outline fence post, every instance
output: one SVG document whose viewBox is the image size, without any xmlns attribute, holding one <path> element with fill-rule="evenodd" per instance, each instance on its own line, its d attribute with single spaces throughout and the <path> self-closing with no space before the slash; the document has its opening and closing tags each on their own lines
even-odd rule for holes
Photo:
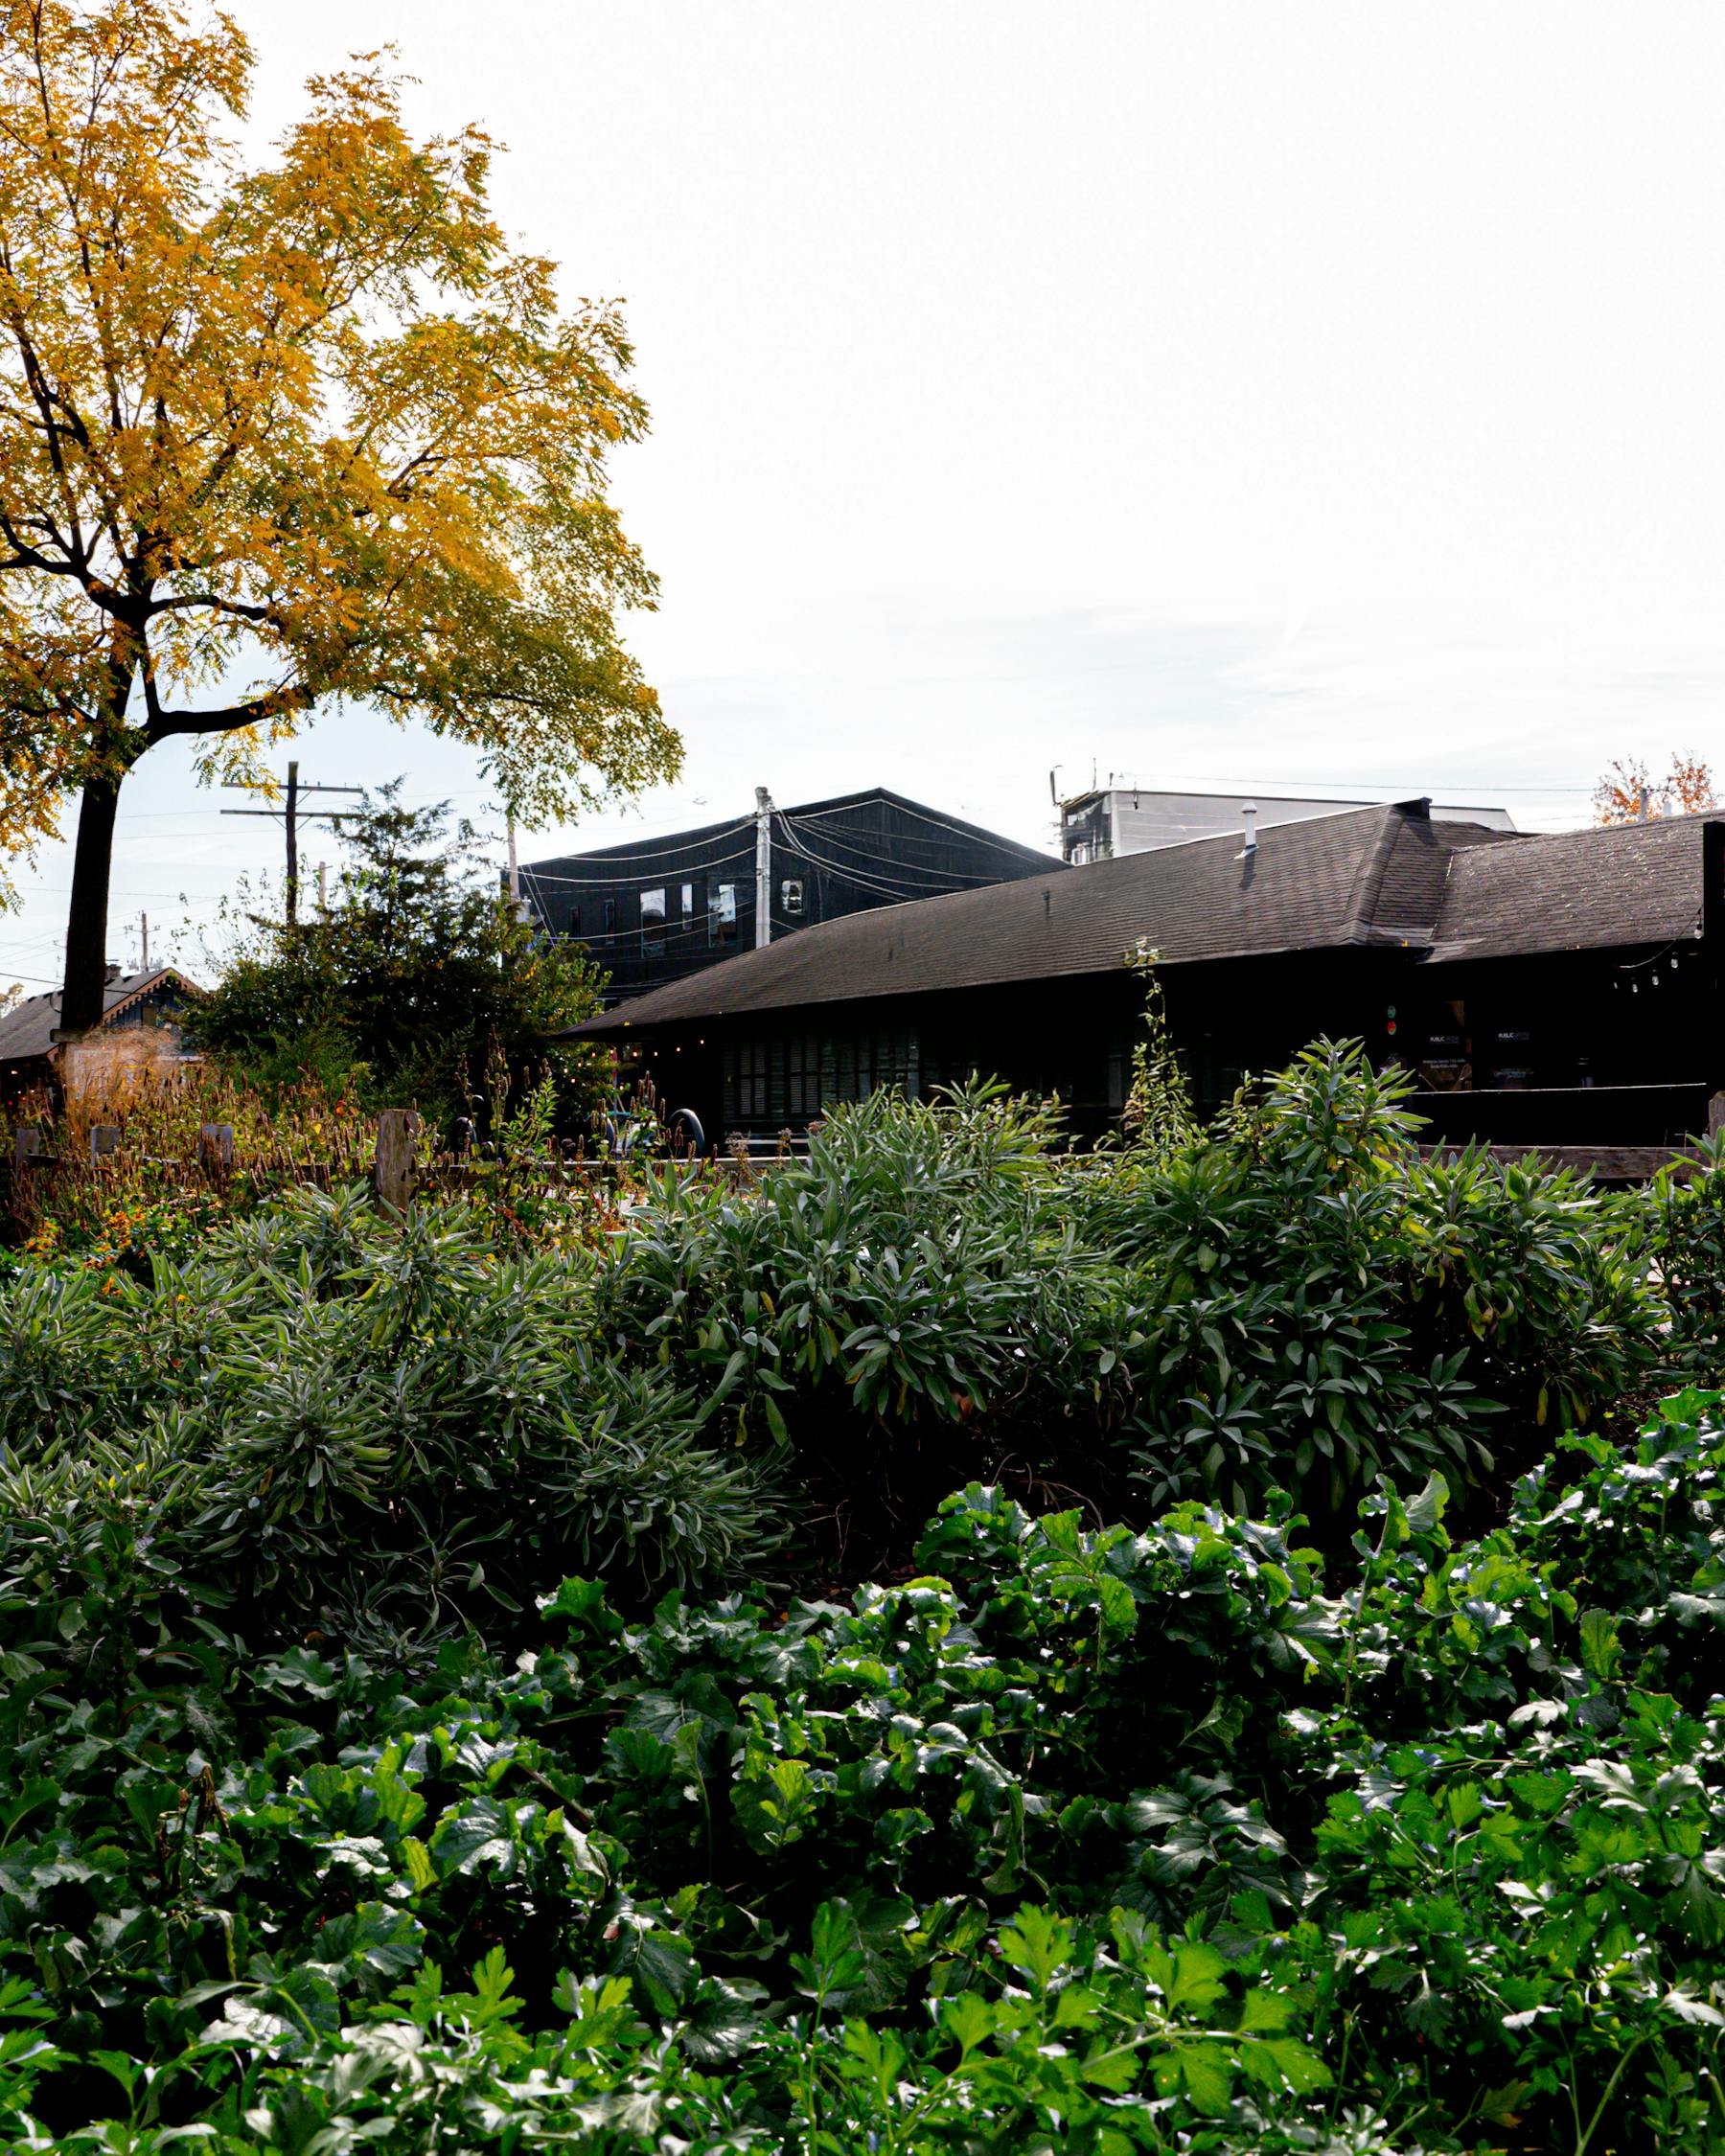
<svg viewBox="0 0 1725 2156">
<path fill-rule="evenodd" d="M 121 1129 L 116 1125 L 98 1124 L 91 1127 L 89 1148 L 91 1164 L 103 1158 L 117 1154 L 120 1148 Z"/>
<path fill-rule="evenodd" d="M 209 1174 L 218 1173 L 232 1168 L 234 1160 L 234 1130 L 230 1124 L 204 1123 L 200 1126 L 197 1146 L 197 1159 L 200 1169 Z"/>
<path fill-rule="evenodd" d="M 15 1167 L 26 1167 L 42 1155 L 42 1134 L 38 1126 L 19 1125 L 13 1131 L 13 1161 Z"/>
<path fill-rule="evenodd" d="M 375 1178 L 376 1193 L 381 1205 L 404 1213 L 413 1196 L 415 1166 L 415 1140 L 422 1121 L 415 1111 L 408 1109 L 388 1109 L 380 1112 L 378 1123 Z"/>
</svg>

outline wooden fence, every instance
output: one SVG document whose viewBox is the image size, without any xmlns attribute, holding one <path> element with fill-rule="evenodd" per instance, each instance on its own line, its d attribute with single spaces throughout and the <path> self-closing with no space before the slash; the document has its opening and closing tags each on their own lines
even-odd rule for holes
<svg viewBox="0 0 1725 2156">
<path fill-rule="evenodd" d="M 306 1186 L 327 1190 L 367 1180 L 381 1206 L 400 1213 L 415 1199 L 482 1193 L 507 1203 L 513 1194 L 585 1190 L 626 1197 L 640 1185 L 644 1168 L 672 1171 L 682 1181 L 721 1181 L 730 1188 L 742 1188 L 804 1153 L 788 1130 L 769 1148 L 736 1141 L 727 1153 L 699 1155 L 672 1150 L 588 1154 L 581 1147 L 498 1158 L 482 1147 L 460 1153 L 428 1151 L 421 1119 L 413 1110 L 391 1109 L 378 1115 L 366 1143 L 350 1144 L 338 1158 L 312 1160 L 277 1146 L 251 1159 L 241 1158 L 231 1124 L 203 1124 L 192 1158 L 155 1156 L 125 1149 L 119 1125 L 97 1124 L 88 1133 L 88 1150 L 74 1157 L 51 1150 L 52 1131 L 43 1125 L 20 1125 L 12 1133 L 11 1212 L 19 1225 L 38 1214 L 61 1177 L 116 1181 L 129 1169 L 149 1167 L 158 1182 L 189 1192 L 243 1177 L 257 1197 Z M 1644 1182 L 1668 1166 L 1685 1180 L 1702 1165 L 1685 1147 L 1654 1146 L 1494 1144 L 1485 1150 L 1501 1163 L 1531 1159 L 1582 1171 L 1606 1183 Z M 1462 1148 L 1453 1140 L 1421 1147 L 1428 1156 L 1454 1158 Z M 1709 1118 L 1715 1133 L 1725 1119 L 1725 1096 L 1714 1096 L 1722 1111 Z"/>
<path fill-rule="evenodd" d="M 1688 1180 L 1700 1171 L 1703 1164 L 1690 1153 L 1666 1146 L 1563 1145 L 1556 1146 L 1496 1144 L 1484 1148 L 1490 1158 L 1503 1165 L 1536 1160 L 1549 1167 L 1573 1169 L 1590 1174 L 1598 1182 L 1615 1184 L 1646 1182 L 1668 1166 L 1679 1180 Z M 1455 1159 L 1465 1149 L 1458 1143 L 1425 1144 L 1419 1150 L 1429 1158 Z"/>
<path fill-rule="evenodd" d="M 681 1180 L 718 1181 L 738 1188 L 796 1153 L 789 1132 L 770 1153 L 739 1144 L 729 1153 L 702 1155 L 661 1144 L 648 1150 L 599 1151 L 553 1145 L 542 1153 L 501 1156 L 478 1144 L 460 1152 L 428 1150 L 422 1119 L 413 1110 L 392 1109 L 377 1116 L 368 1145 L 347 1145 L 338 1158 L 311 1159 L 278 1144 L 249 1158 L 238 1148 L 232 1124 L 204 1123 L 191 1157 L 151 1154 L 125 1147 L 122 1126 L 101 1123 L 89 1128 L 87 1149 L 55 1151 L 52 1126 L 21 1124 L 12 1131 L 12 1211 L 19 1220 L 36 1212 L 61 1179 L 114 1180 L 140 1167 L 153 1171 L 152 1181 L 188 1191 L 244 1178 L 257 1194 L 307 1186 L 327 1190 L 367 1180 L 381 1205 L 400 1212 L 416 1197 L 449 1196 L 484 1191 L 506 1199 L 512 1191 L 616 1190 L 639 1183 L 644 1169 L 670 1170 Z"/>
</svg>

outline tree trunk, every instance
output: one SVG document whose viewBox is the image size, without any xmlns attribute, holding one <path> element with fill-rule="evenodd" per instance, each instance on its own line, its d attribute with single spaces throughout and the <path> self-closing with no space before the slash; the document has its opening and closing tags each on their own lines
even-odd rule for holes
<svg viewBox="0 0 1725 2156">
<path fill-rule="evenodd" d="M 103 1017 L 107 958 L 106 948 L 111 853 L 121 781 L 117 778 L 93 778 L 83 789 L 77 831 L 66 937 L 65 968 L 59 1031 L 75 1036 L 95 1028 Z"/>
<path fill-rule="evenodd" d="M 81 797 L 73 865 L 59 1032 L 76 1039 L 99 1026 L 104 1013 L 107 959 L 107 923 L 113 837 L 121 785 L 146 743 L 126 733 L 126 719 L 135 673 L 145 654 L 141 635 L 126 626 L 114 629 L 108 659 L 99 745 L 111 752 L 103 770 L 86 781 Z"/>
</svg>

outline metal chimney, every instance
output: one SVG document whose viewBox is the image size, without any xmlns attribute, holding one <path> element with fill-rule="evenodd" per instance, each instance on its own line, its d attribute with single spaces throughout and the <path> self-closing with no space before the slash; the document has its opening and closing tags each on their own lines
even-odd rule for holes
<svg viewBox="0 0 1725 2156">
<path fill-rule="evenodd" d="M 1254 802 L 1246 802 L 1241 809 L 1244 835 L 1243 841 L 1242 858 L 1249 858 L 1255 853 L 1257 844 L 1256 830 L 1257 805 Z"/>
</svg>

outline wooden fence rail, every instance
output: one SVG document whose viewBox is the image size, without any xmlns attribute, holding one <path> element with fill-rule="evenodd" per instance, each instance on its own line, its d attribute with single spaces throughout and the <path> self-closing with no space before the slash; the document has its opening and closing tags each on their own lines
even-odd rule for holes
<svg viewBox="0 0 1725 2156">
<path fill-rule="evenodd" d="M 1551 1146 L 1498 1144 L 1484 1149 L 1494 1161 L 1508 1165 L 1536 1159 L 1548 1167 L 1569 1168 L 1589 1174 L 1598 1182 L 1618 1184 L 1650 1181 L 1662 1169 L 1670 1168 L 1677 1179 L 1687 1181 L 1701 1171 L 1703 1164 L 1688 1153 L 1664 1146 L 1563 1145 Z M 1420 1150 L 1428 1158 L 1456 1159 L 1465 1149 L 1457 1143 L 1423 1145 Z"/>
<path fill-rule="evenodd" d="M 327 1190 L 368 1177 L 380 1205 L 400 1214 L 416 1196 L 451 1196 L 487 1190 L 498 1193 L 609 1188 L 627 1182 L 646 1167 L 673 1170 L 679 1178 L 745 1185 L 793 1153 L 782 1143 L 775 1157 L 737 1153 L 697 1156 L 687 1152 L 613 1154 L 552 1149 L 542 1154 L 499 1157 L 483 1148 L 427 1153 L 422 1117 L 410 1109 L 384 1110 L 377 1119 L 369 1161 L 361 1146 L 342 1159 L 301 1158 L 284 1147 L 248 1159 L 237 1142 L 232 1124 L 202 1124 L 191 1158 L 127 1150 L 120 1125 L 100 1123 L 89 1130 L 87 1146 L 75 1153 L 52 1151 L 53 1129 L 44 1125 L 19 1125 L 12 1133 L 12 1211 L 18 1218 L 36 1210 L 54 1183 L 65 1176 L 116 1181 L 139 1165 L 158 1171 L 157 1180 L 188 1192 L 243 1176 L 254 1189 L 276 1191 L 307 1186 Z"/>
<path fill-rule="evenodd" d="M 86 1156 L 65 1156 L 50 1151 L 51 1130 L 39 1125 L 19 1125 L 12 1132 L 12 1211 L 18 1220 L 36 1210 L 54 1180 L 68 1171 L 84 1178 L 119 1179 L 128 1167 L 145 1165 L 164 1172 L 161 1179 L 188 1191 L 243 1175 L 257 1190 L 280 1191 L 306 1186 L 329 1190 L 366 1173 L 380 1205 L 399 1214 L 416 1198 L 490 1191 L 505 1198 L 512 1192 L 611 1188 L 628 1181 L 645 1166 L 671 1169 L 685 1181 L 720 1181 L 735 1189 L 797 1157 L 787 1132 L 770 1154 L 738 1143 L 726 1154 L 587 1155 L 581 1150 L 503 1158 L 478 1151 L 427 1154 L 422 1120 L 413 1110 L 392 1109 L 378 1116 L 369 1165 L 361 1144 L 344 1159 L 304 1159 L 280 1151 L 250 1160 L 242 1158 L 231 1124 L 204 1124 L 191 1159 L 127 1152 L 118 1124 L 91 1128 Z M 1645 1182 L 1667 1166 L 1686 1181 L 1702 1166 L 1686 1149 L 1659 1146 L 1496 1144 L 1485 1150 L 1504 1164 L 1530 1159 L 1585 1172 L 1603 1183 Z M 1421 1147 L 1427 1157 L 1455 1158 L 1462 1149 L 1451 1141 Z"/>
</svg>

